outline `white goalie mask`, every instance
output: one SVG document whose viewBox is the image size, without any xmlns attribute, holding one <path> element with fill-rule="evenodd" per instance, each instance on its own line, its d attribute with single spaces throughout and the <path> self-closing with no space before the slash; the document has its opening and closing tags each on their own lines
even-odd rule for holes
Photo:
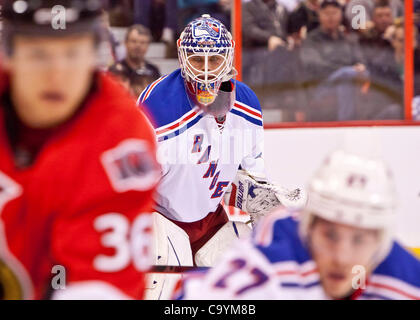
<svg viewBox="0 0 420 320">
<path fill-rule="evenodd" d="M 340 151 L 336 151 L 329 156 L 309 183 L 308 190 L 308 203 L 302 215 L 300 225 L 300 234 L 305 243 L 307 243 L 310 226 L 316 216 L 332 222 L 348 225 L 359 228 L 379 230 L 381 234 L 381 244 L 374 259 L 374 264 L 379 264 L 390 251 L 392 244 L 392 228 L 394 223 L 396 202 L 396 193 L 392 176 L 390 172 L 383 162 L 378 160 L 363 158 L 357 155 Z"/>
<path fill-rule="evenodd" d="M 182 75 L 186 82 L 187 92 L 194 102 L 206 112 L 215 116 L 220 116 L 225 114 L 230 110 L 233 105 L 235 88 L 232 82 L 231 87 L 224 85 L 225 90 L 220 90 L 222 83 L 229 82 L 237 73 L 233 67 L 234 49 L 234 42 L 230 33 L 221 22 L 206 14 L 201 17 L 194 20 L 186 26 L 177 42 L 178 54 Z M 217 101 L 219 93 L 222 93 L 221 101 Z"/>
</svg>

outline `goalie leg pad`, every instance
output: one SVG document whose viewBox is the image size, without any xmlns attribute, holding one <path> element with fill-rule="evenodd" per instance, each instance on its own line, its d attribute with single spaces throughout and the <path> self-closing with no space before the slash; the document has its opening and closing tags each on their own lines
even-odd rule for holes
<svg viewBox="0 0 420 320">
<path fill-rule="evenodd" d="M 154 255 L 154 265 L 189 266 L 193 265 L 191 248 L 188 235 L 179 227 L 159 213 L 153 213 L 153 222 L 154 232 L 152 248 Z M 145 296 L 145 300 L 165 300 L 170 299 L 173 287 L 182 276 L 178 274 L 147 273 L 146 277 Z"/>
<path fill-rule="evenodd" d="M 251 228 L 242 222 L 237 222 L 229 221 L 209 240 L 199 249 L 195 255 L 195 262 L 197 266 L 209 267 L 214 265 L 224 252 L 231 247 L 233 241 L 237 240 L 239 238 L 243 238 L 249 236 L 251 232 Z"/>
</svg>

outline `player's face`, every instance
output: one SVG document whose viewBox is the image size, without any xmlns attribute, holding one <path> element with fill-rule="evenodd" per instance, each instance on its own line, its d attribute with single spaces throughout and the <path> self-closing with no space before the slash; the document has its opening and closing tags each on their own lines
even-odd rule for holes
<svg viewBox="0 0 420 320">
<path fill-rule="evenodd" d="M 205 80 L 202 74 L 204 72 L 210 72 L 210 73 L 215 71 L 222 70 L 226 62 L 223 56 L 217 54 L 211 55 L 207 57 L 203 55 L 191 54 L 193 55 L 189 55 L 188 60 L 191 66 L 192 66 L 191 71 L 202 80 Z M 212 80 L 214 77 L 214 75 L 210 75 L 208 80 Z M 207 70 L 206 67 L 206 58 L 207 60 Z"/>
<path fill-rule="evenodd" d="M 68 120 L 76 111 L 89 91 L 96 64 L 96 53 L 93 35 L 78 35 L 59 38 L 15 36 L 13 54 L 6 59 L 5 67 L 10 74 L 11 88 L 11 96 L 19 118 L 27 125 L 34 128 L 47 128 L 56 126 Z"/>
<path fill-rule="evenodd" d="M 341 23 L 342 19 L 342 13 L 341 9 L 333 6 L 327 6 L 327 7 L 319 11 L 319 18 L 321 27 L 325 30 L 337 30 Z"/>
<path fill-rule="evenodd" d="M 146 54 L 149 47 L 150 43 L 149 37 L 145 35 L 139 34 L 137 30 L 133 30 L 128 36 L 128 37 L 126 41 L 126 46 L 128 58 L 136 63 L 137 63 L 143 60 Z"/>
<path fill-rule="evenodd" d="M 373 20 L 376 29 L 380 32 L 385 32 L 385 31 L 393 22 L 393 16 L 392 11 L 390 7 L 379 7 L 374 11 L 372 20 Z"/>
<path fill-rule="evenodd" d="M 354 284 L 361 284 L 358 280 L 363 278 L 360 273 L 360 265 L 366 270 L 366 278 L 371 271 L 373 258 L 379 247 L 379 231 L 357 228 L 341 224 L 330 222 L 317 217 L 311 228 L 310 239 L 310 243 L 311 253 L 319 271 L 322 285 L 325 291 L 331 298 L 338 299 L 343 298 L 351 294 L 356 288 Z"/>
</svg>

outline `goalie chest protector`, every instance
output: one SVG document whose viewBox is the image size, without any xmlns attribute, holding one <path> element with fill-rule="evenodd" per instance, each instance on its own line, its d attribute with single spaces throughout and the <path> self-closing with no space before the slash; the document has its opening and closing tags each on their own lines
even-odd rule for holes
<svg viewBox="0 0 420 320">
<path fill-rule="evenodd" d="M 251 89 L 241 82 L 232 80 L 236 89 L 236 99 L 233 107 L 227 114 L 223 124 L 218 123 L 214 117 L 202 113 L 197 106 L 191 105 L 180 69 L 157 80 L 146 88 L 140 96 L 138 103 L 148 116 L 154 126 L 158 142 L 158 154 L 163 170 L 163 177 L 155 197 L 156 205 L 156 210 L 171 219 L 184 222 L 192 222 L 200 220 L 216 210 L 226 190 L 236 175 L 237 171 L 240 166 L 245 170 L 260 173 L 264 173 L 263 150 L 263 122 L 261 109 L 258 99 Z"/>
</svg>

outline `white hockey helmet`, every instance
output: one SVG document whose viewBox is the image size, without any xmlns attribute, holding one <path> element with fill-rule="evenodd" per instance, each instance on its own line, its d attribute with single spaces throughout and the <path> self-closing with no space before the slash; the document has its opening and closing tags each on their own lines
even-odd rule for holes
<svg viewBox="0 0 420 320">
<path fill-rule="evenodd" d="M 392 244 L 392 228 L 395 216 L 396 198 L 396 193 L 392 176 L 390 171 L 382 161 L 375 159 L 365 158 L 355 154 L 342 151 L 335 151 L 327 158 L 311 180 L 308 187 L 308 203 L 301 216 L 300 229 L 300 234 L 303 240 L 307 243 L 310 226 L 315 216 L 334 222 L 366 229 L 375 229 L 381 231 L 381 246 L 375 260 L 376 264 L 380 263 L 389 252 Z"/>
<path fill-rule="evenodd" d="M 234 42 L 231 34 L 223 24 L 218 20 L 211 17 L 206 13 L 199 18 L 195 19 L 186 26 L 177 42 L 178 56 L 180 64 L 182 75 L 186 81 L 188 89 L 192 95 L 196 98 L 195 102 L 201 105 L 206 106 L 214 102 L 219 91 L 221 84 L 228 81 L 237 74 L 233 66 L 234 52 Z M 216 68 L 210 71 L 209 64 L 209 57 L 218 56 L 223 62 Z M 203 57 L 205 64 L 204 70 L 197 69 L 191 62 L 195 57 Z"/>
</svg>

